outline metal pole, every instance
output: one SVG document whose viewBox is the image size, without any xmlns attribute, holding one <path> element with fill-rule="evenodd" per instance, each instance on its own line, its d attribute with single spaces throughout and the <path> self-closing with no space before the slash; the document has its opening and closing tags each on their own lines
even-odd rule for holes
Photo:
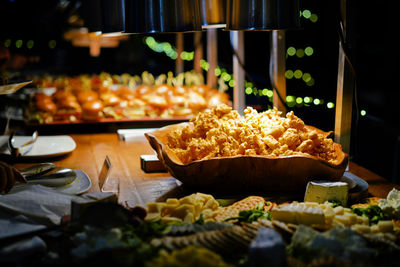
<svg viewBox="0 0 400 267">
<path fill-rule="evenodd" d="M 230 37 L 233 48 L 236 52 L 239 57 L 239 59 L 233 54 L 233 73 L 235 85 L 233 89 L 233 108 L 243 115 L 243 111 L 245 107 L 245 93 L 244 91 L 245 75 L 244 71 L 239 62 L 239 60 L 244 64 L 244 31 L 230 31 Z"/>
<path fill-rule="evenodd" d="M 177 55 L 176 63 L 175 74 L 177 75 L 184 72 L 184 63 L 182 58 L 181 57 L 181 53 L 183 52 L 184 46 L 183 37 L 183 33 L 177 33 L 176 36 L 176 43 L 177 51 L 178 57 Z"/>
<path fill-rule="evenodd" d="M 211 87 L 212 88 L 217 88 L 217 78 L 215 74 L 215 69 L 217 68 L 218 60 L 217 41 L 218 43 L 217 29 L 207 29 L 207 60 L 209 64 L 209 68 L 207 76 L 207 85 Z"/>
<path fill-rule="evenodd" d="M 286 98 L 286 80 L 285 76 L 286 66 L 286 55 L 285 32 L 282 30 L 274 30 L 271 34 L 271 50 L 270 57 L 271 55 L 270 74 L 271 82 L 274 90 L 273 101 L 273 106 L 279 110 L 286 114 L 287 110 L 284 102 Z"/>
<path fill-rule="evenodd" d="M 337 85 L 336 109 L 335 118 L 335 142 L 340 143 L 342 146 L 344 152 L 348 154 L 350 153 L 351 125 L 352 121 L 352 108 L 354 88 L 354 79 L 350 64 L 346 60 L 346 55 L 343 46 L 342 42 L 339 42 L 338 72 Z M 348 28 L 346 16 L 347 2 L 346 0 L 341 0 L 341 13 L 343 21 L 343 33 L 344 41 L 348 40 L 348 36 L 346 36 L 346 29 Z"/>
<path fill-rule="evenodd" d="M 200 65 L 200 60 L 203 59 L 203 49 L 202 36 L 202 32 L 195 32 L 194 37 L 194 60 L 194 69 L 196 73 L 202 73 L 202 69 Z"/>
</svg>

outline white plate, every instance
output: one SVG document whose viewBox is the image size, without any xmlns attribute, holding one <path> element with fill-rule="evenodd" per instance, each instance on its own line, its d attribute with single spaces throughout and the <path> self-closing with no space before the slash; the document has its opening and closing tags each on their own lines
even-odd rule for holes
<svg viewBox="0 0 400 267">
<path fill-rule="evenodd" d="M 19 157 L 26 158 L 32 158 L 51 157 L 63 155 L 72 152 L 76 148 L 76 144 L 74 140 L 69 136 L 65 135 L 51 136 L 39 136 L 31 149 L 24 154 L 24 153 Z M 15 146 L 18 147 L 31 140 L 31 136 L 15 136 Z M 0 154 L 4 154 L 11 155 L 8 147 L 4 145 L 0 147 Z"/>
<path fill-rule="evenodd" d="M 63 193 L 69 194 L 73 194 L 77 195 L 82 194 L 88 191 L 90 188 L 92 184 L 90 179 L 84 171 L 75 169 L 74 171 L 76 172 L 77 176 L 75 180 L 70 184 L 60 187 L 52 187 L 57 191 Z"/>
<path fill-rule="evenodd" d="M 45 186 L 47 187 L 55 190 L 58 192 L 67 194 L 76 195 L 82 194 L 88 191 L 91 187 L 91 181 L 87 174 L 84 171 L 75 169 L 73 170 L 75 171 L 77 176 L 75 180 L 71 183 L 67 185 L 57 187 L 49 186 Z M 40 184 L 40 181 L 34 184 L 29 182 L 25 184 L 19 183 L 15 184 L 15 185 L 12 190 L 22 190 L 28 186 L 34 185 L 37 184 Z M 46 185 L 41 185 L 44 186 Z"/>
</svg>

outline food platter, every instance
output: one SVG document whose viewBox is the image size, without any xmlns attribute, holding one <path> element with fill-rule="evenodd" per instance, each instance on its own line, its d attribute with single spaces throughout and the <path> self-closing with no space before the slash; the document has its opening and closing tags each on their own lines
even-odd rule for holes
<svg viewBox="0 0 400 267">
<path fill-rule="evenodd" d="M 131 121 L 187 120 L 197 113 L 220 103 L 230 104 L 229 95 L 217 89 L 212 88 L 198 81 L 195 85 L 191 79 L 184 83 L 182 79 L 178 82 L 166 81 L 156 83 L 136 84 L 129 84 L 114 83 L 109 74 L 100 78 L 73 78 L 74 82 L 68 79 L 64 79 L 61 85 L 55 85 L 55 87 L 41 87 L 34 91 L 30 98 L 30 102 L 25 111 L 25 119 L 30 124 L 64 124 L 101 123 Z M 44 86 L 38 80 L 38 86 Z"/>
<path fill-rule="evenodd" d="M 268 192 L 280 191 L 291 192 L 303 192 L 308 182 L 312 180 L 322 179 L 334 181 L 339 181 L 343 175 L 348 163 L 348 155 L 342 151 L 340 145 L 336 144 L 334 145 L 338 158 L 336 165 L 311 156 L 290 156 L 274 158 L 263 156 L 240 156 L 217 158 L 213 158 L 205 160 L 198 160 L 184 165 L 179 158 L 166 146 L 168 133 L 175 130 L 185 127 L 188 123 L 181 123 L 163 127 L 145 134 L 150 144 L 157 154 L 159 159 L 164 163 L 170 174 L 182 182 L 185 186 L 194 187 L 199 190 L 209 188 L 225 191 L 230 190 L 260 190 Z"/>
</svg>

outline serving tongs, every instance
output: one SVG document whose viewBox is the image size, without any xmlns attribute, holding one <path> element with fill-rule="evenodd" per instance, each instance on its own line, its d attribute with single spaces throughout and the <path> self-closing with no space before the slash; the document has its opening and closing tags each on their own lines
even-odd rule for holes
<svg viewBox="0 0 400 267">
<path fill-rule="evenodd" d="M 37 184 L 53 187 L 63 186 L 72 183 L 76 179 L 77 175 L 75 171 L 71 169 L 58 167 L 52 163 L 42 163 L 40 164 L 34 165 L 30 167 L 20 170 L 21 174 L 24 176 L 28 183 Z"/>
<path fill-rule="evenodd" d="M 24 155 L 29 152 L 32 148 L 37 139 L 38 135 L 38 133 L 36 130 L 32 135 L 32 136 L 31 140 L 28 141 L 22 145 L 18 147 L 16 147 L 15 142 L 15 132 L 12 132 L 9 137 L 8 142 L 8 146 L 12 157 L 17 158 L 21 155 Z"/>
<path fill-rule="evenodd" d="M 27 85 L 32 83 L 31 79 L 30 81 L 19 81 L 11 83 L 4 85 L 0 85 L 0 95 L 6 94 L 10 94 L 14 93 L 23 87 Z"/>
</svg>

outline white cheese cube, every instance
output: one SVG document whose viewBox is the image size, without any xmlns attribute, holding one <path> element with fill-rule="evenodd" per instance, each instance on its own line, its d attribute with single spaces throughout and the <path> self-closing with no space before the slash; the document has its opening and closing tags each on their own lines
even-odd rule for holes
<svg viewBox="0 0 400 267">
<path fill-rule="evenodd" d="M 370 233 L 370 229 L 369 225 L 365 225 L 357 224 L 352 226 L 351 225 L 351 229 L 352 229 L 361 233 Z"/>
<path fill-rule="evenodd" d="M 377 223 L 380 232 L 392 232 L 393 230 L 393 222 L 390 220 L 385 220 L 383 221 L 379 221 L 378 224 Z"/>
<path fill-rule="evenodd" d="M 379 228 L 378 225 L 373 225 L 370 227 L 371 233 L 378 233 L 379 232 Z"/>
<path fill-rule="evenodd" d="M 339 206 L 338 206 L 334 208 L 334 211 L 336 215 L 343 215 L 344 211 L 343 207 Z"/>
<path fill-rule="evenodd" d="M 346 206 L 348 198 L 348 187 L 347 183 L 341 182 L 314 181 L 308 183 L 304 199 L 305 202 L 312 202 L 323 203 L 326 201 L 336 201 L 340 202 L 342 206 Z"/>
<path fill-rule="evenodd" d="M 392 207 L 396 210 L 400 209 L 400 191 L 394 188 L 388 193 L 387 198 L 387 200 Z"/>
<path fill-rule="evenodd" d="M 344 225 L 345 226 L 349 225 L 349 218 L 347 216 L 343 215 L 336 215 L 334 219 L 334 220 L 340 224 Z"/>
<path fill-rule="evenodd" d="M 333 218 L 334 220 L 335 215 L 334 208 L 333 210 L 332 206 L 326 205 L 323 206 L 325 207 L 320 207 L 323 209 L 325 217 L 326 223 L 327 225 L 332 224 Z"/>
<path fill-rule="evenodd" d="M 358 224 L 369 225 L 369 218 L 367 217 L 361 216 L 357 216 L 357 222 Z"/>
<path fill-rule="evenodd" d="M 357 223 L 357 215 L 352 213 L 346 213 L 342 216 L 344 216 L 348 218 L 348 225 L 353 225 Z"/>
<path fill-rule="evenodd" d="M 321 208 L 317 207 L 309 206 L 303 203 L 291 203 L 291 204 L 280 206 L 282 207 L 276 208 L 271 210 L 272 219 L 288 223 L 301 224 L 309 225 L 316 224 L 325 224 L 325 219 L 324 212 Z"/>
</svg>

